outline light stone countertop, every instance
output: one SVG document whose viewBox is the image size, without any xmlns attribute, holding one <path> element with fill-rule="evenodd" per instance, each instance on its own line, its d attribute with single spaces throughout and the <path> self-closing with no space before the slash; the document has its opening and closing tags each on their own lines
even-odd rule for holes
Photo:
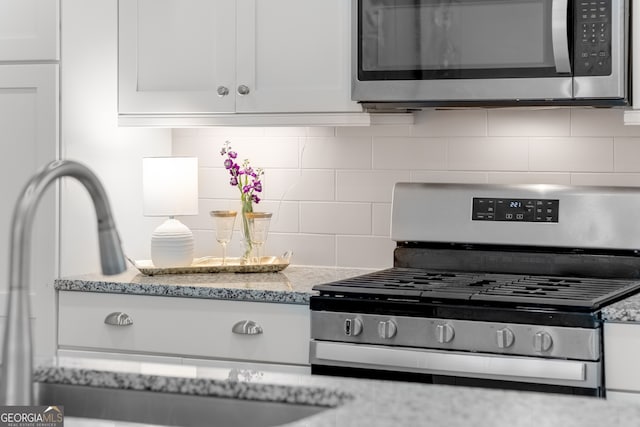
<svg viewBox="0 0 640 427">
<path fill-rule="evenodd" d="M 176 365 L 160 365 L 141 362 L 62 358 L 54 362 L 54 366 L 39 368 L 36 374 L 36 381 L 116 388 L 201 395 L 253 400 L 272 401 L 325 406 L 327 410 L 287 425 L 291 427 L 343 427 L 356 426 L 377 427 L 400 426 L 457 427 L 629 427 L 640 423 L 640 405 L 607 401 L 602 399 L 551 394 L 359 379 L 289 374 L 259 371 Z M 68 425 L 103 426 L 104 422 L 86 422 Z"/>
<path fill-rule="evenodd" d="M 614 322 L 640 322 L 640 293 L 637 294 L 602 309 L 602 317 L 605 321 Z"/>
<path fill-rule="evenodd" d="M 57 279 L 54 284 L 56 290 L 114 293 L 201 298 L 300 304 L 309 304 L 309 297 L 314 294 L 312 287 L 316 285 L 368 273 L 376 270 L 367 269 L 328 267 L 311 267 L 291 265 L 279 272 L 271 273 L 225 273 L 164 275 L 146 276 L 131 268 L 122 274 L 111 276 L 93 274 Z"/>
</svg>

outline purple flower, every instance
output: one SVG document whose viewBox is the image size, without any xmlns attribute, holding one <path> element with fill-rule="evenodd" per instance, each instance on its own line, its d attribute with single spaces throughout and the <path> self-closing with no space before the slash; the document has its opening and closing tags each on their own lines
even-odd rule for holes
<svg viewBox="0 0 640 427">
<path fill-rule="evenodd" d="M 262 168 L 255 169 L 249 165 L 249 159 L 245 159 L 240 165 L 234 161 L 238 156 L 237 152 L 233 151 L 229 141 L 226 141 L 220 152 L 221 155 L 227 157 L 223 163 L 226 170 L 228 170 L 231 177 L 229 181 L 230 185 L 238 187 L 241 193 L 241 198 L 243 203 L 259 203 L 261 199 L 253 192 L 263 192 L 263 187 L 261 179 L 264 173 Z"/>
</svg>

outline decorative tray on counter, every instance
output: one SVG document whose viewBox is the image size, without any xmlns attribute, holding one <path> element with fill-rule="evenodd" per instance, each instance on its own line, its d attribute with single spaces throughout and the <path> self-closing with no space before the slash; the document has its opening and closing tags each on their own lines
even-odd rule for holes
<svg viewBox="0 0 640 427">
<path fill-rule="evenodd" d="M 227 257 L 223 266 L 222 262 L 222 258 L 206 257 L 195 259 L 191 266 L 185 267 L 173 267 L 167 268 L 155 267 L 151 260 L 130 260 L 132 263 L 142 274 L 150 276 L 156 275 L 177 274 L 219 273 L 264 273 L 281 271 L 287 267 L 291 256 L 289 252 L 281 256 L 262 256 L 259 260 L 255 259 L 250 262 L 245 261 L 241 258 L 233 258 Z"/>
</svg>

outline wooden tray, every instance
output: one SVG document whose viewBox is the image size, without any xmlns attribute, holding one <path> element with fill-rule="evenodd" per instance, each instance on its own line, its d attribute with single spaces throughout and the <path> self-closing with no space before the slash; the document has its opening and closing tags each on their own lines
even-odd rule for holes
<svg viewBox="0 0 640 427">
<path fill-rule="evenodd" d="M 150 276 L 156 275 L 177 274 L 221 273 L 260 273 L 277 272 L 286 268 L 289 264 L 289 256 L 262 256 L 259 262 L 250 263 L 243 262 L 241 258 L 226 258 L 225 265 L 222 265 L 222 258 L 207 257 L 196 259 L 191 266 L 185 267 L 175 267 L 165 268 L 155 267 L 151 260 L 140 260 L 132 261 L 132 263 L 142 274 Z"/>
</svg>

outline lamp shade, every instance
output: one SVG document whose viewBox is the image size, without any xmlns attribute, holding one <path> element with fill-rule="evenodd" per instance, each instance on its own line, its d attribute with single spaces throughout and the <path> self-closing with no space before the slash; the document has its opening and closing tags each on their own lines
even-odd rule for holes
<svg viewBox="0 0 640 427">
<path fill-rule="evenodd" d="M 143 212 L 145 216 L 163 216 L 198 215 L 198 159 L 194 157 L 151 157 L 143 159 Z"/>
</svg>

